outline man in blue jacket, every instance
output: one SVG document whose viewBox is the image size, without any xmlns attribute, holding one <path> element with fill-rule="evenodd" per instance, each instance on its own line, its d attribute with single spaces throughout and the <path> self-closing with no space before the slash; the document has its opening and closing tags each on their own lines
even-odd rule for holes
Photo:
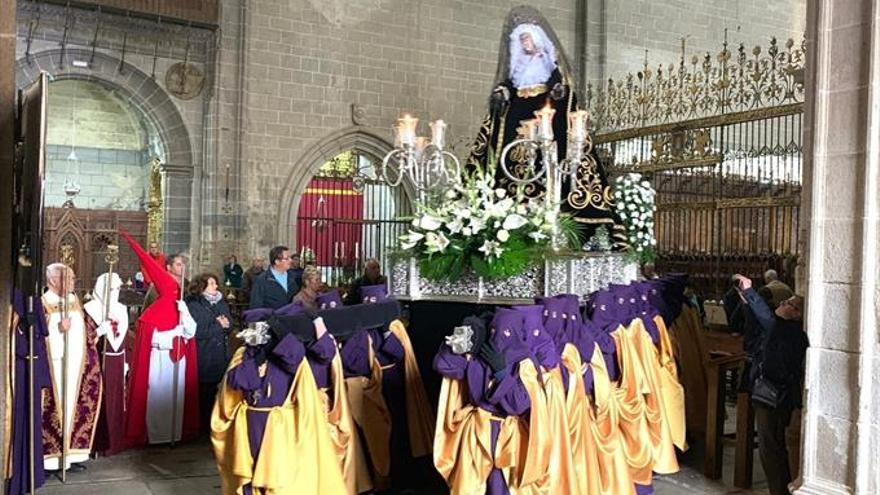
<svg viewBox="0 0 880 495">
<path fill-rule="evenodd" d="M 250 297 L 249 309 L 264 308 L 277 309 L 291 302 L 292 298 L 300 290 L 294 272 L 291 268 L 291 258 L 289 249 L 285 246 L 276 246 L 270 250 L 269 259 L 271 264 L 270 269 L 258 275 L 254 280 L 253 286 Z"/>
<path fill-rule="evenodd" d="M 803 330 L 803 297 L 794 296 L 784 300 L 775 310 L 771 310 L 766 301 L 753 289 L 751 280 L 741 275 L 734 276 L 746 306 L 757 322 L 755 339 L 758 343 L 750 376 L 744 378 L 749 381 L 755 415 L 761 461 L 766 474 L 771 495 L 790 495 L 788 488 L 791 479 L 785 435 L 793 410 L 801 407 L 806 349 L 809 345 L 807 336 Z"/>
</svg>

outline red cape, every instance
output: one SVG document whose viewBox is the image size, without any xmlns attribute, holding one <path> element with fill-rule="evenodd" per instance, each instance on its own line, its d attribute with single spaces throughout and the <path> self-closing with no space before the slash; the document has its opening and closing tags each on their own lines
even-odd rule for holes
<svg viewBox="0 0 880 495">
<path fill-rule="evenodd" d="M 139 258 L 143 274 L 148 275 L 155 285 L 158 297 L 150 306 L 143 311 L 137 322 L 135 346 L 131 361 L 131 365 L 125 443 L 127 447 L 143 446 L 147 442 L 146 419 L 146 410 L 151 347 L 153 331 L 171 331 L 179 324 L 179 313 L 177 307 L 180 291 L 179 283 L 125 231 L 119 231 Z M 186 362 L 184 404 L 182 432 L 182 441 L 197 438 L 199 430 L 197 346 L 194 339 L 190 339 L 184 347 Z"/>
</svg>

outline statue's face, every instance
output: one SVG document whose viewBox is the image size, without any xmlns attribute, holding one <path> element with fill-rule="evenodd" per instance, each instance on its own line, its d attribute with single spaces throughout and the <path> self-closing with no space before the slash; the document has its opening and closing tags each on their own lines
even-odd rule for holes
<svg viewBox="0 0 880 495">
<path fill-rule="evenodd" d="M 520 35 L 520 41 L 524 52 L 528 54 L 534 54 L 536 51 L 536 47 L 533 39 L 531 34 L 526 32 Z"/>
</svg>

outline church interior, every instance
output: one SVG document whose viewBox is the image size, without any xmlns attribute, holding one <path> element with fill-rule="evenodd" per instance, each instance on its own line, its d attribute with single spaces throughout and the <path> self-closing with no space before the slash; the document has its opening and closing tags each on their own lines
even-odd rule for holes
<svg viewBox="0 0 880 495">
<path fill-rule="evenodd" d="M 528 4 L 502 0 L 0 0 L 0 321 L 9 328 L 1 342 L 3 494 L 492 494 L 667 495 L 671 494 L 870 495 L 880 493 L 880 357 L 880 3 L 872 0 L 545 0 Z"/>
</svg>

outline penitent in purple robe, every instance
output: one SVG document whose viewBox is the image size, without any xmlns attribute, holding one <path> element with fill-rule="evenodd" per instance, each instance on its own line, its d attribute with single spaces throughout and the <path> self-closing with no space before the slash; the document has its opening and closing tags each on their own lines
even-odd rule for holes
<svg viewBox="0 0 880 495">
<path fill-rule="evenodd" d="M 266 362 L 266 373 L 261 378 L 254 356 L 257 350 L 253 347 L 246 349 L 240 363 L 228 371 L 226 385 L 243 392 L 248 406 L 266 408 L 281 406 L 286 401 L 297 370 L 306 352 L 302 343 L 293 334 L 288 334 L 275 346 Z M 249 447 L 255 464 L 258 458 L 268 419 L 269 412 L 247 409 Z M 253 493 L 250 485 L 245 485 L 244 494 L 249 495 Z"/>
<path fill-rule="evenodd" d="M 332 386 L 332 376 L 331 363 L 337 352 L 335 342 L 328 331 L 319 339 L 306 346 L 306 352 L 305 356 L 309 364 L 319 390 L 326 390 Z M 330 397 L 334 395 L 331 392 Z"/>
<path fill-rule="evenodd" d="M 498 417 L 517 416 L 527 413 L 531 405 L 528 393 L 518 376 L 518 362 L 528 356 L 528 350 L 522 343 L 517 331 L 504 332 L 511 329 L 499 329 L 493 336 L 493 342 L 505 355 L 509 369 L 494 374 L 488 365 L 478 358 L 469 360 L 464 356 L 453 353 L 447 345 L 443 345 L 433 361 L 434 369 L 443 376 L 451 379 L 466 380 L 470 397 L 472 403 Z M 510 491 L 500 469 L 493 468 L 488 477 L 486 495 L 508 495 Z M 501 423 L 492 420 L 491 425 L 491 449 L 495 450 Z"/>
<path fill-rule="evenodd" d="M 43 461 L 42 426 L 42 411 L 41 402 L 42 390 L 52 387 L 45 344 L 45 339 L 48 334 L 40 298 L 34 298 L 34 314 L 39 316 L 35 318 L 34 333 L 34 381 L 32 393 L 28 392 L 29 355 L 28 320 L 24 295 L 17 290 L 14 294 L 13 308 L 19 319 L 18 324 L 12 331 L 13 336 L 12 349 L 14 353 L 14 374 L 12 388 L 11 468 L 9 473 L 10 478 L 6 480 L 6 494 L 17 495 L 34 492 L 29 486 L 29 469 L 32 464 L 35 470 L 34 489 L 41 487 L 45 480 Z M 33 459 L 29 457 L 28 412 L 28 397 L 33 401 L 33 424 L 34 452 Z"/>
</svg>

